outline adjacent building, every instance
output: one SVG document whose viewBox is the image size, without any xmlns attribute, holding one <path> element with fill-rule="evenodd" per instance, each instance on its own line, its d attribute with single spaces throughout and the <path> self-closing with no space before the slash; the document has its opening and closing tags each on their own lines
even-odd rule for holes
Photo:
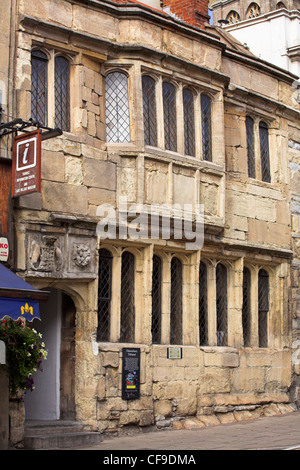
<svg viewBox="0 0 300 470">
<path fill-rule="evenodd" d="M 38 324 L 49 350 L 43 373 L 36 378 L 36 390 L 25 398 L 25 419 L 75 419 L 103 433 L 133 425 L 142 427 L 158 423 L 181 423 L 180 418 L 193 416 L 203 423 L 213 419 L 222 422 L 273 412 L 284 412 L 297 397 L 291 395 L 292 373 L 292 321 L 295 305 L 291 302 L 293 249 L 291 209 L 293 188 L 288 166 L 298 150 L 289 143 L 299 141 L 299 104 L 293 100 L 295 75 L 257 57 L 223 29 L 208 24 L 208 1 L 174 2 L 47 0 L 40 2 L 11 1 L 10 9 L 3 6 L 2 22 L 11 25 L 4 48 L 10 61 L 0 61 L 0 77 L 8 75 L 7 84 L 2 90 L 8 116 L 33 119 L 49 127 L 63 129 L 63 135 L 42 142 L 41 191 L 13 199 L 15 245 L 11 268 L 35 287 L 52 292 Z M 5 146 L 7 157 L 11 158 L 10 147 Z"/>
</svg>

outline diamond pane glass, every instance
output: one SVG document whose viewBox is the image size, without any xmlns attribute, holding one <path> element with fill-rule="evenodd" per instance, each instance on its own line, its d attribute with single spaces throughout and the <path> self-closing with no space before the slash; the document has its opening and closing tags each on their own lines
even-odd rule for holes
<svg viewBox="0 0 300 470">
<path fill-rule="evenodd" d="M 44 125 L 47 125 L 47 69 L 48 63 L 47 56 L 42 52 L 37 50 L 33 50 L 31 57 L 31 116 L 33 120 L 38 122 Z"/>
<path fill-rule="evenodd" d="M 70 68 L 68 60 L 63 57 L 59 56 L 55 58 L 55 122 L 55 126 L 65 131 L 69 131 L 70 127 Z"/>
<path fill-rule="evenodd" d="M 258 281 L 258 304 L 259 316 L 258 320 L 259 324 L 258 323 L 259 335 L 259 347 L 268 347 L 268 324 L 269 302 L 269 275 L 265 270 L 261 269 L 259 272 Z"/>
<path fill-rule="evenodd" d="M 105 249 L 101 249 L 99 253 L 99 269 L 98 292 L 98 320 L 97 341 L 110 341 L 110 329 L 111 307 L 111 294 L 112 272 L 112 256 L 110 252 Z"/>
<path fill-rule="evenodd" d="M 161 305 L 162 297 L 161 299 L 162 277 L 162 265 L 161 260 L 156 254 L 153 258 L 152 288 L 152 343 L 157 344 L 161 343 Z"/>
<path fill-rule="evenodd" d="M 119 143 L 130 142 L 130 128 L 129 113 L 128 90 L 128 80 L 126 74 L 119 72 L 110 73 L 106 78 L 105 83 L 106 122 L 106 136 L 107 142 Z"/>
<path fill-rule="evenodd" d="M 170 344 L 182 344 L 182 265 L 181 261 L 177 258 L 173 258 L 171 264 L 171 307 L 170 330 Z"/>
<path fill-rule="evenodd" d="M 183 98 L 184 120 L 184 133 L 185 155 L 195 156 L 195 126 L 194 103 L 194 96 L 191 90 L 187 89 L 183 89 Z"/>
<path fill-rule="evenodd" d="M 128 252 L 124 252 L 122 256 L 121 281 L 121 321 L 120 342 L 135 342 L 135 313 L 134 290 L 134 284 L 135 260 L 133 255 Z"/>
<path fill-rule="evenodd" d="M 144 125 L 144 129 L 145 145 L 157 146 L 157 123 L 156 104 L 155 81 L 152 77 L 146 76 L 142 76 L 143 98 L 143 105 Z"/>
<path fill-rule="evenodd" d="M 199 279 L 199 331 L 200 345 L 208 345 L 208 319 L 207 296 L 207 268 L 204 262 L 200 262 Z"/>
<path fill-rule="evenodd" d="M 221 264 L 218 264 L 216 270 L 216 285 L 217 307 L 217 346 L 227 346 L 228 339 L 227 322 L 227 271 L 225 266 Z"/>
<path fill-rule="evenodd" d="M 163 82 L 163 99 L 164 121 L 165 145 L 165 150 L 177 151 L 177 134 L 176 101 L 176 90 L 174 86 L 167 82 Z"/>
<path fill-rule="evenodd" d="M 251 274 L 249 268 L 244 268 L 243 273 L 243 297 L 242 316 L 243 336 L 244 342 L 244 346 L 246 347 L 250 346 L 250 337 L 251 329 L 250 331 L 251 323 Z"/>
<path fill-rule="evenodd" d="M 246 126 L 247 146 L 248 168 L 248 176 L 252 178 L 256 177 L 255 161 L 254 142 L 254 122 L 252 118 L 248 116 L 246 118 Z"/>
<path fill-rule="evenodd" d="M 261 157 L 261 164 L 262 180 L 266 182 L 271 182 L 270 167 L 269 144 L 269 137 L 268 126 L 263 122 L 261 122 L 259 126 L 260 143 Z"/>
<path fill-rule="evenodd" d="M 209 96 L 202 94 L 201 97 L 201 111 L 202 133 L 202 150 L 203 160 L 212 161 L 212 142 L 211 119 L 211 100 Z"/>
</svg>

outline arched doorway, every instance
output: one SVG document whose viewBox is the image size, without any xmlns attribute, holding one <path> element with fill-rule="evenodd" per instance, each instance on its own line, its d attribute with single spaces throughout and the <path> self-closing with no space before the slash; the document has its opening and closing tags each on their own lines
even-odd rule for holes
<svg viewBox="0 0 300 470">
<path fill-rule="evenodd" d="M 33 328 L 43 335 L 43 340 L 45 343 L 48 354 L 47 360 L 43 362 L 43 372 L 38 371 L 35 375 L 34 380 L 35 389 L 31 392 L 27 392 L 25 399 L 25 414 L 26 420 L 53 420 L 66 419 L 75 420 L 75 414 L 74 370 L 75 364 L 75 315 L 76 311 L 74 303 L 68 295 L 59 290 L 47 288 L 50 293 L 47 302 L 40 304 L 40 313 L 41 321 L 36 319 L 32 323 Z"/>
</svg>

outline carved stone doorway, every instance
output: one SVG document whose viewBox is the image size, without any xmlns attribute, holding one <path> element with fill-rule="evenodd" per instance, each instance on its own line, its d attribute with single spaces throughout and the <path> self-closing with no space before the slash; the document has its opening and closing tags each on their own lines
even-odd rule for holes
<svg viewBox="0 0 300 470">
<path fill-rule="evenodd" d="M 75 317 L 76 310 L 73 300 L 66 294 L 59 290 L 47 288 L 46 290 L 51 292 L 48 301 L 40 304 L 40 311 L 41 321 L 37 320 L 33 321 L 32 326 L 43 335 L 43 340 L 48 351 L 48 356 L 47 360 L 43 362 L 43 372 L 37 371 L 34 377 L 35 389 L 31 392 L 27 392 L 25 399 L 25 412 L 26 420 L 75 420 L 76 416 L 75 407 Z"/>
</svg>

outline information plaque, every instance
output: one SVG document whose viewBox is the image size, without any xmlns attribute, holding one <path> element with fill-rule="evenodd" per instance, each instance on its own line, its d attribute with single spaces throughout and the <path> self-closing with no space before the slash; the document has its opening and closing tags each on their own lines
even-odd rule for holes
<svg viewBox="0 0 300 470">
<path fill-rule="evenodd" d="M 180 347 L 168 347 L 167 356 L 168 359 L 182 359 L 182 348 Z"/>
<path fill-rule="evenodd" d="M 140 348 L 123 348 L 122 376 L 122 399 L 127 400 L 140 398 Z"/>
<path fill-rule="evenodd" d="M 14 138 L 13 147 L 12 178 L 12 197 L 21 196 L 29 193 L 41 191 L 41 135 L 39 131 L 36 131 L 21 135 Z"/>
</svg>

